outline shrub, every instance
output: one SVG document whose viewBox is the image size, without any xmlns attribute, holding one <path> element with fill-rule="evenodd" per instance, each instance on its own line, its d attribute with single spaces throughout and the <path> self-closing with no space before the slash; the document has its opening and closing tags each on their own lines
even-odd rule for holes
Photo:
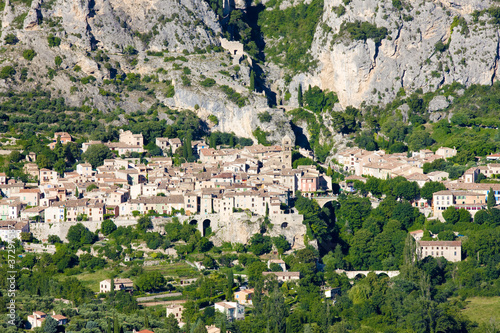
<svg viewBox="0 0 500 333">
<path fill-rule="evenodd" d="M 4 40 L 6 44 L 11 45 L 15 45 L 18 41 L 17 37 L 13 34 L 8 34 L 5 38 Z"/>
<path fill-rule="evenodd" d="M 260 122 L 263 123 L 269 123 L 272 119 L 272 115 L 267 111 L 263 111 L 265 112 L 262 112 L 257 115 Z"/>
<path fill-rule="evenodd" d="M 133 55 L 137 54 L 137 50 L 131 45 L 129 45 L 125 47 L 123 51 L 123 54 L 129 55 Z"/>
<path fill-rule="evenodd" d="M 62 58 L 60 56 L 56 56 L 54 60 L 56 66 L 59 67 L 62 63 Z"/>
<path fill-rule="evenodd" d="M 440 52 L 444 52 L 448 49 L 448 45 L 443 43 L 440 39 L 435 45 L 435 51 Z"/>
<path fill-rule="evenodd" d="M 209 78 L 204 79 L 206 80 L 200 81 L 200 85 L 202 85 L 204 87 L 211 87 L 215 85 L 216 83 L 215 79 Z"/>
<path fill-rule="evenodd" d="M 82 78 L 81 81 L 82 84 L 86 84 L 96 81 L 96 78 L 93 76 L 89 75 L 89 76 Z"/>
<path fill-rule="evenodd" d="M 376 44 L 380 44 L 381 40 L 385 38 L 388 33 L 387 28 L 383 27 L 379 28 L 375 25 L 367 22 L 354 21 L 356 22 L 343 22 L 340 28 L 340 32 L 348 32 L 353 40 L 363 40 L 372 39 Z"/>
<path fill-rule="evenodd" d="M 47 38 L 49 48 L 50 47 L 58 47 L 60 45 L 61 41 L 62 40 L 58 37 L 57 37 L 52 34 L 50 34 Z"/>
<path fill-rule="evenodd" d="M 212 122 L 213 124 L 218 125 L 219 122 L 217 117 L 215 115 L 211 114 L 208 118 L 208 120 Z"/>
<path fill-rule="evenodd" d="M 28 49 L 23 51 L 23 56 L 26 60 L 30 61 L 34 60 L 32 59 L 38 54 L 35 51 L 31 49 Z"/>
<path fill-rule="evenodd" d="M 16 73 L 15 69 L 11 66 L 4 66 L 0 72 L 0 79 L 7 79 L 11 77 Z"/>
</svg>

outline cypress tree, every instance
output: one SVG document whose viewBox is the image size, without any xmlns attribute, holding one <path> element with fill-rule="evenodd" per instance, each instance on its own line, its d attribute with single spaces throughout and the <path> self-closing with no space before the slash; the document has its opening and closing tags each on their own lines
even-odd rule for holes
<svg viewBox="0 0 500 333">
<path fill-rule="evenodd" d="M 255 73 L 252 69 L 250 72 L 250 90 L 253 91 L 255 90 Z"/>
<path fill-rule="evenodd" d="M 487 198 L 487 208 L 490 209 L 494 207 L 496 205 L 496 201 L 495 194 L 492 188 L 490 187 Z"/>
<path fill-rule="evenodd" d="M 299 84 L 298 89 L 298 103 L 301 108 L 303 105 L 303 97 L 302 86 L 303 85 Z"/>
<path fill-rule="evenodd" d="M 113 333 L 120 333 L 120 326 L 118 322 L 118 320 L 116 316 L 116 314 L 113 319 Z"/>
<path fill-rule="evenodd" d="M 234 283 L 234 275 L 232 269 L 229 269 L 229 271 L 227 275 L 227 282 L 226 297 L 226 301 L 231 301 L 233 297 L 233 290 L 232 290 Z"/>
</svg>

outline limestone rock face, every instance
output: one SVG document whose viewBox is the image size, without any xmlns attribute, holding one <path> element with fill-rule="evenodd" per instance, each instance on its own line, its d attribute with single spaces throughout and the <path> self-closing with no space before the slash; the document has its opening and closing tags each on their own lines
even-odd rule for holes
<svg viewBox="0 0 500 333">
<path fill-rule="evenodd" d="M 419 0 L 402 2 L 407 6 L 401 10 L 393 7 L 391 0 L 354 0 L 345 6 L 346 12 L 339 18 L 333 9 L 344 4 L 342 0 L 325 0 L 324 14 L 317 28 L 311 50 L 312 55 L 320 62 L 316 72 L 310 74 L 304 81 L 320 78 L 321 88 L 336 92 L 343 107 L 350 105 L 358 106 L 363 102 L 369 104 L 386 103 L 392 100 L 400 89 L 411 91 L 420 88 L 425 92 L 434 90 L 445 84 L 457 82 L 467 85 L 476 84 L 490 84 L 496 80 L 499 43 L 497 27 L 490 25 L 487 17 L 483 17 L 484 24 L 475 23 L 471 15 L 474 10 L 483 10 L 492 5 L 493 0 L 475 0 L 459 1 L 441 0 L 427 1 Z M 342 22 L 353 22 L 357 20 L 387 28 L 388 36 L 377 46 L 371 39 L 352 41 L 348 34 L 339 34 Z M 449 47 L 443 52 L 437 51 L 435 46 L 440 41 Z M 453 20 L 464 19 L 467 25 L 460 24 L 452 26 Z"/>
<path fill-rule="evenodd" d="M 2 42 L 7 34 L 14 34 L 19 41 L 16 46 L 10 46 L 3 56 L 3 65 L 18 65 L 28 68 L 28 79 L 21 84 L 13 80 L 0 82 L 0 90 L 12 90 L 30 91 L 40 86 L 52 90 L 52 97 L 63 97 L 68 105 L 81 106 L 82 101 L 89 100 L 95 107 L 104 112 L 121 109 L 126 112 L 145 111 L 157 101 L 177 110 L 193 110 L 203 120 L 214 114 L 219 120 L 218 124 L 212 124 L 212 130 L 234 133 L 242 137 L 252 137 L 252 132 L 259 127 L 268 133 L 268 142 L 279 143 L 285 134 L 294 137 L 290 124 L 281 110 L 268 108 L 266 96 L 249 91 L 250 79 L 249 61 L 242 59 L 233 59 L 225 52 L 211 52 L 200 57 L 199 52 L 209 46 L 221 46 L 222 29 L 216 15 L 205 0 L 32 0 L 30 8 L 17 1 L 15 6 L 7 2 L 1 18 L 2 26 Z M 121 91 L 104 81 L 129 74 L 154 75 L 159 72 L 160 80 L 159 85 L 146 87 L 155 90 L 155 94 L 146 94 L 139 91 Z M 240 106 L 218 87 L 228 86 L 247 100 L 244 106 Z M 170 81 L 175 88 L 175 96 L 167 98 L 164 93 L 162 81 Z M 273 122 L 261 124 L 257 115 L 265 110 L 273 114 Z M 58 55 L 64 61 L 53 76 L 47 72 L 54 69 L 54 60 Z M 29 61 L 21 56 L 24 49 L 33 49 L 37 55 Z M 203 87 L 198 83 L 206 78 L 215 79 L 217 85 L 213 87 Z M 185 86 L 182 79 L 183 71 L 188 71 L 187 77 L 192 84 Z M 90 84 L 82 84 L 81 79 L 90 76 L 97 79 Z M 60 39 L 60 44 L 49 46 L 48 37 Z M 126 119 L 123 115 L 112 123 L 118 125 L 126 123 Z M 250 1 L 240 0 L 237 5 L 242 8 L 249 6 Z M 173 122 L 164 114 L 160 113 L 158 118 Z M 181 58 L 175 61 L 164 61 L 164 57 Z M 163 56 L 151 56 L 156 52 L 164 52 Z"/>
<path fill-rule="evenodd" d="M 436 96 L 429 102 L 429 106 L 428 107 L 429 111 L 434 112 L 446 109 L 449 105 L 450 104 L 446 98 L 445 96 Z"/>
</svg>

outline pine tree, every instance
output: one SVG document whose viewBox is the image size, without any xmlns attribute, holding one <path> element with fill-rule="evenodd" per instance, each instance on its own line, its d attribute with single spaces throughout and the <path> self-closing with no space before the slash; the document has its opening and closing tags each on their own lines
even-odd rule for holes
<svg viewBox="0 0 500 333">
<path fill-rule="evenodd" d="M 495 194 L 492 188 L 490 187 L 487 198 L 487 207 L 488 209 L 492 209 L 496 204 L 496 201 Z"/>
<path fill-rule="evenodd" d="M 301 108 L 303 105 L 303 97 L 302 86 L 303 85 L 299 84 L 298 89 L 298 103 Z"/>
<path fill-rule="evenodd" d="M 255 90 L 255 73 L 252 69 L 250 72 L 250 90 L 253 91 Z"/>
</svg>

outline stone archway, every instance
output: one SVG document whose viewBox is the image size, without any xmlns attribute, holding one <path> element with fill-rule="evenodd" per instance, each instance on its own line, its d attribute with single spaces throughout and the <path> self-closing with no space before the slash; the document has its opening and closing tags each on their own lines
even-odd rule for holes
<svg viewBox="0 0 500 333">
<path fill-rule="evenodd" d="M 212 230 L 211 227 L 211 221 L 209 219 L 205 219 L 202 223 L 202 236 L 204 237 L 208 234 L 210 234 Z"/>
</svg>

